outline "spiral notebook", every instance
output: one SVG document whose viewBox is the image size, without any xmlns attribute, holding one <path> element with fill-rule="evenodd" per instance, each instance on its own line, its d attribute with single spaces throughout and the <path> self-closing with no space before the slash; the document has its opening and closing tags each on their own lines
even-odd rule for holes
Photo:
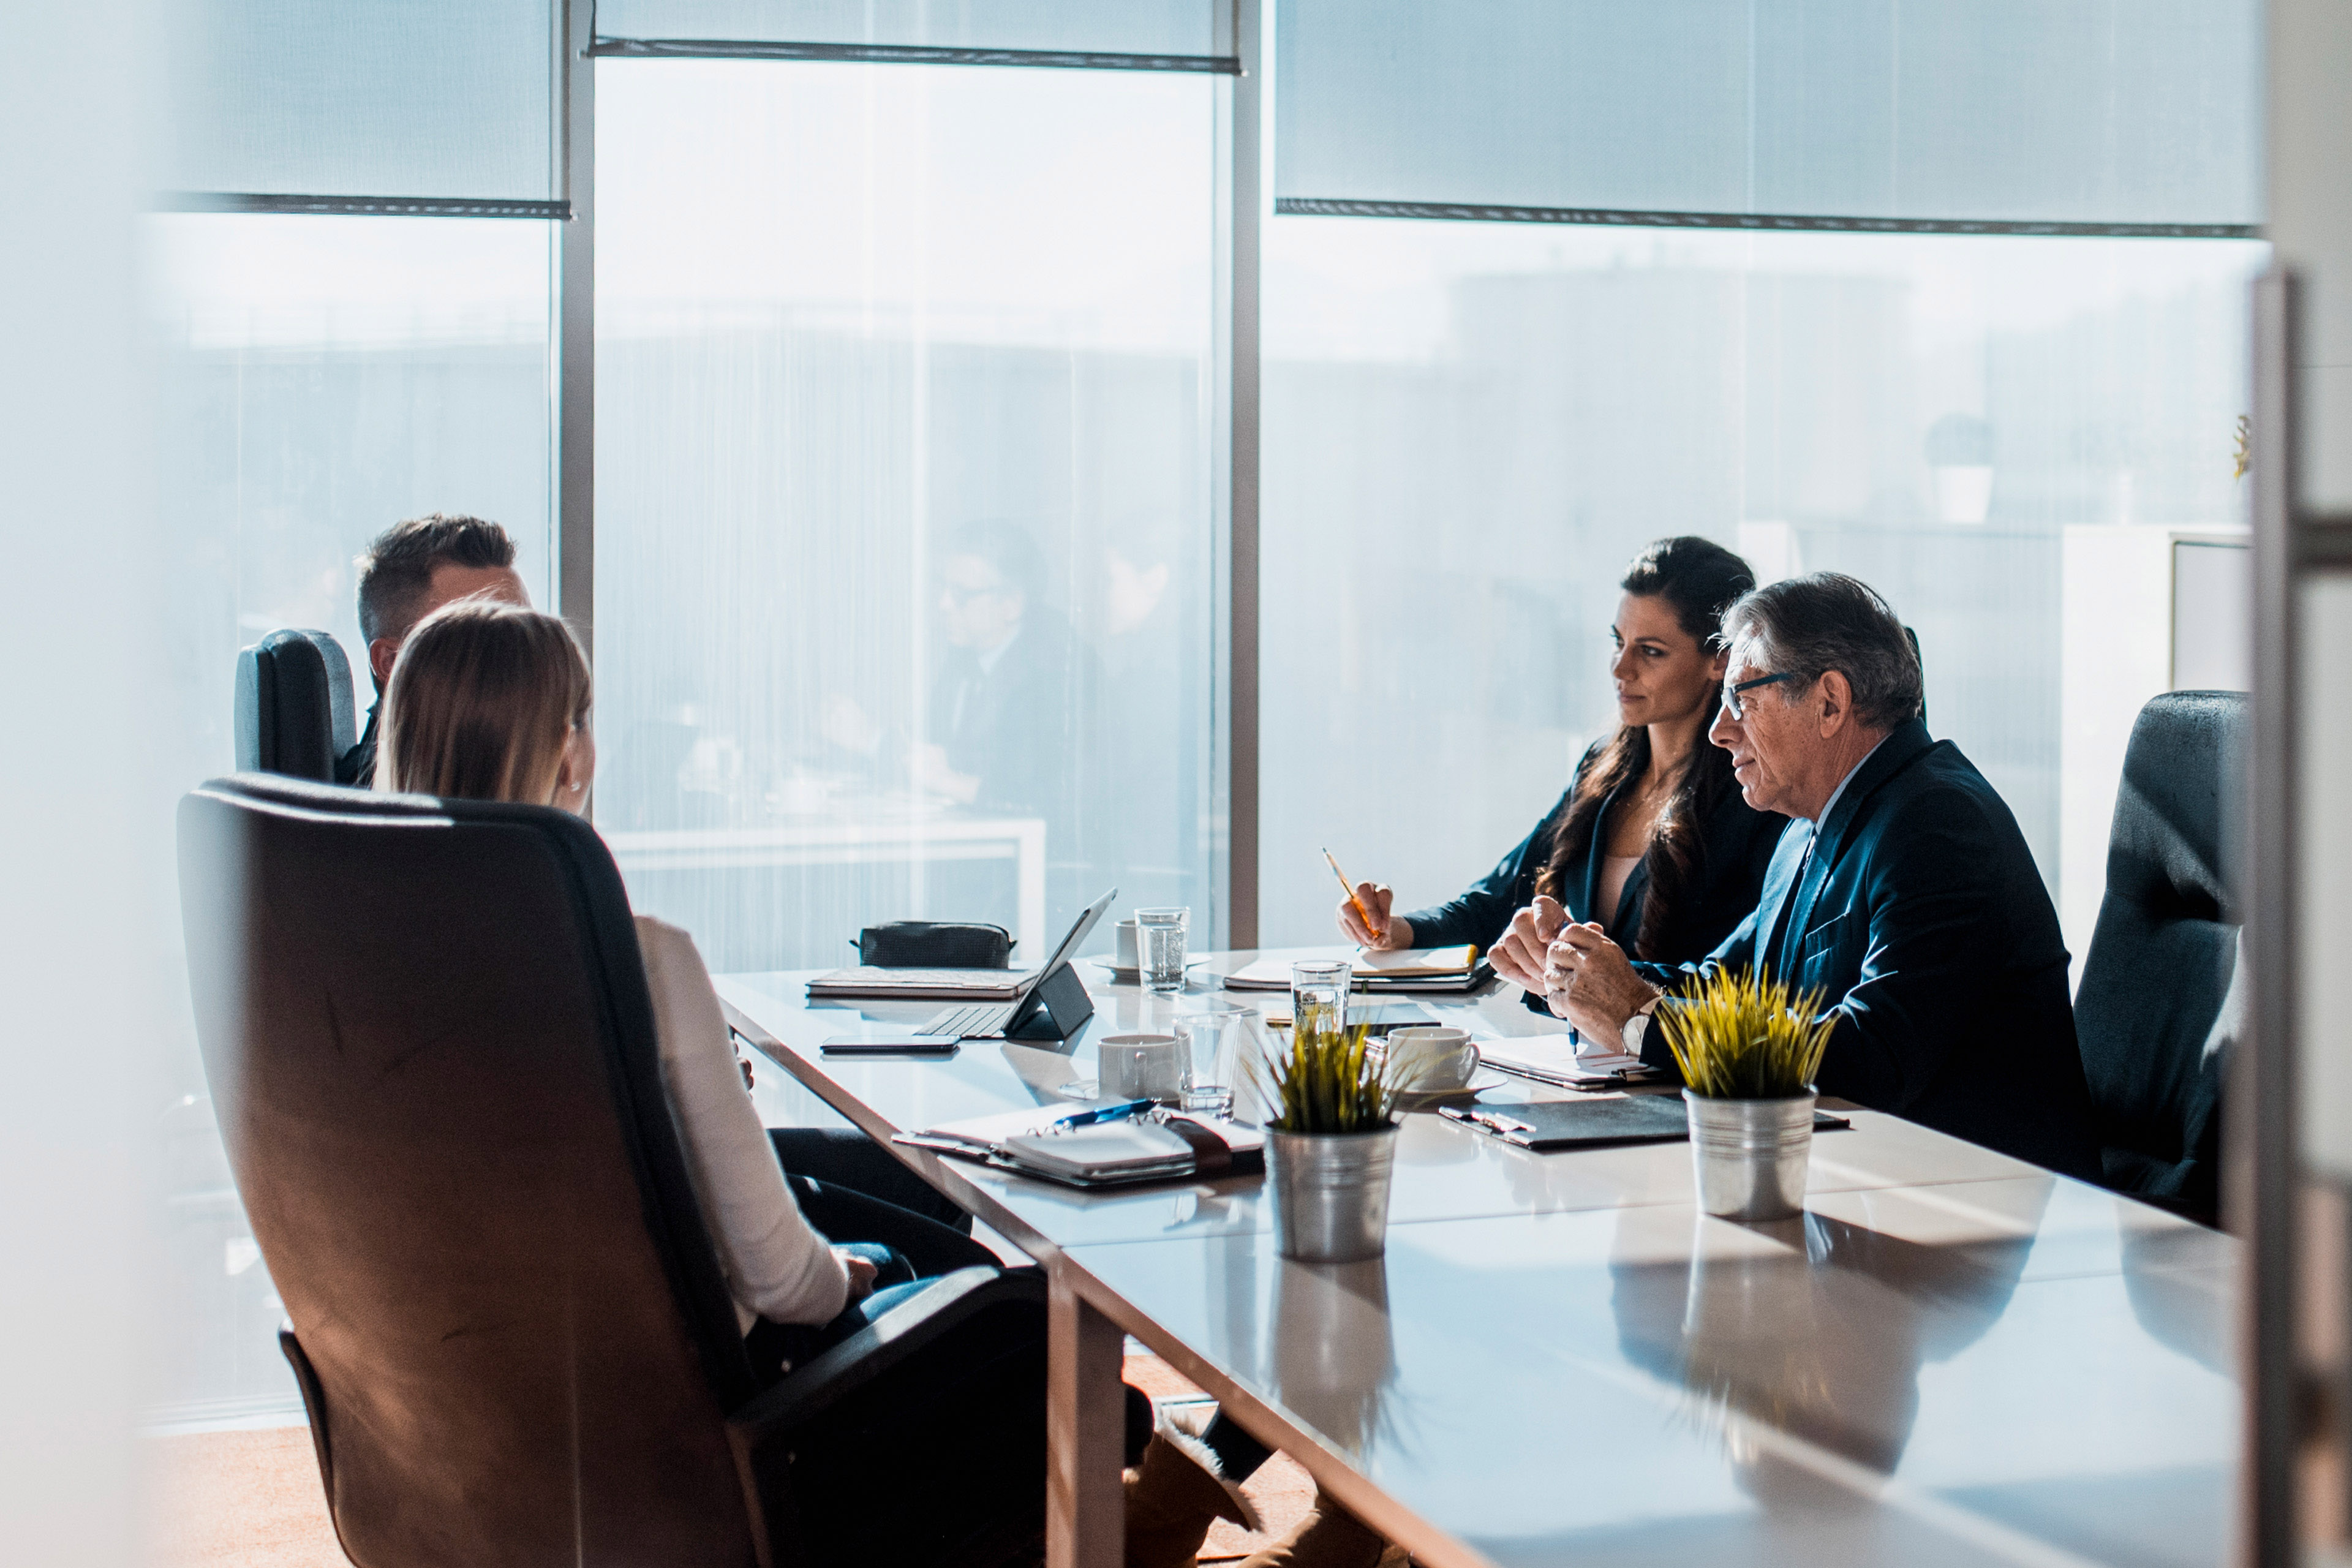
<svg viewBox="0 0 2352 1568">
<path fill-rule="evenodd" d="M 1051 1111 L 1043 1108 L 963 1120 L 895 1136 L 893 1142 L 987 1163 L 1073 1186 L 1111 1186 L 1178 1177 L 1208 1178 L 1263 1170 L 1263 1136 L 1257 1130 L 1224 1120 L 1160 1111 L 1152 1116 L 1073 1127 L 1055 1124 Z"/>
</svg>

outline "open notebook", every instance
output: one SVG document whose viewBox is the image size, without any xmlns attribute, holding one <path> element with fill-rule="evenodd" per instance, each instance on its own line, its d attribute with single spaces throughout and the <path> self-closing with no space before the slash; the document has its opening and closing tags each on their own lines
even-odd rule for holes
<svg viewBox="0 0 2352 1568">
<path fill-rule="evenodd" d="M 1034 1108 L 952 1121 L 895 1136 L 894 1142 L 986 1163 L 1073 1186 L 1108 1186 L 1187 1176 L 1206 1178 L 1263 1170 L 1263 1135 L 1255 1129 L 1223 1120 L 1159 1111 L 1148 1116 L 1073 1127 L 1058 1124 L 1057 1117 L 1086 1106 Z"/>
</svg>

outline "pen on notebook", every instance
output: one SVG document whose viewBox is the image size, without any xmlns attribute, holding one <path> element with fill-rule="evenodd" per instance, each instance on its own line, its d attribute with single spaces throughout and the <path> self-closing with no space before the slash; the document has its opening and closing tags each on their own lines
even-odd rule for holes
<svg viewBox="0 0 2352 1568">
<path fill-rule="evenodd" d="M 1335 858 L 1326 847 L 1321 852 L 1340 883 L 1345 893 L 1367 931 L 1373 931 L 1373 924 L 1369 914 L 1357 892 L 1354 885 L 1338 865 Z"/>
<path fill-rule="evenodd" d="M 1155 1102 L 1148 1098 L 1127 1100 L 1072 1112 L 1054 1119 L 1050 1125 L 1068 1128 L 1128 1118 L 1150 1108 Z"/>
</svg>

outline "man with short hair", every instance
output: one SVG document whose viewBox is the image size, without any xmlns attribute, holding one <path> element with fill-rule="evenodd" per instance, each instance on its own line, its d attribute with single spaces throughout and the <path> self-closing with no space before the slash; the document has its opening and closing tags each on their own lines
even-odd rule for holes
<svg viewBox="0 0 2352 1568">
<path fill-rule="evenodd" d="M 1045 604 L 1045 562 L 1029 531 L 1016 522 L 994 520 L 966 524 L 945 542 L 937 607 L 946 647 L 934 678 L 926 742 L 915 753 L 917 784 L 958 804 L 986 811 L 1043 816 L 1049 825 L 1049 848 L 1066 857 L 1075 820 L 1074 759 L 1091 728 L 1094 664 L 1063 616 Z"/>
<path fill-rule="evenodd" d="M 1729 651 L 1724 701 L 1708 738 L 1730 752 L 1747 804 L 1793 817 L 1769 868 L 1759 908 L 1704 962 L 1675 968 L 1630 963 L 1597 925 L 1565 925 L 1548 947 L 1543 979 L 1550 1005 L 1589 1038 L 1619 1043 L 1652 1066 L 1671 1070 L 1672 1058 L 1652 1019 L 1674 984 L 1751 965 L 1796 991 L 1819 990 L 1835 1019 L 1818 1079 L 1821 1092 L 1885 1110 L 2056 1171 L 2096 1181 L 2100 1169 L 2068 993 L 2067 959 L 2052 901 L 2011 812 L 1951 742 L 1932 742 L 1920 718 L 1923 692 L 1918 659 L 1901 624 L 1875 593 L 1853 578 L 1826 572 L 1756 588 L 1726 611 L 1720 634 Z"/>
<path fill-rule="evenodd" d="M 337 763 L 336 782 L 365 788 L 373 784 L 376 765 L 378 710 L 398 654 L 409 632 L 433 612 L 461 598 L 483 597 L 529 607 L 530 598 L 515 566 L 515 543 L 499 525 L 475 517 L 436 513 L 397 523 L 379 536 L 358 560 L 358 616 L 376 696 L 362 738 Z"/>
</svg>

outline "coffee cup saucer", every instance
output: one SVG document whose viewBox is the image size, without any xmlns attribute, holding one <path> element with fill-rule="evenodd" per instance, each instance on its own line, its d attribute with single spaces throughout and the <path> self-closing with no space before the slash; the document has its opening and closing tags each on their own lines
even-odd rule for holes
<svg viewBox="0 0 2352 1568">
<path fill-rule="evenodd" d="M 1106 970 L 1116 983 L 1132 984 L 1140 983 L 1140 969 L 1134 966 L 1122 966 L 1105 957 L 1092 957 L 1087 960 Z M 1208 961 L 1195 960 L 1187 962 L 1186 970 L 1188 980 L 1195 971 L 1203 966 Z"/>
<path fill-rule="evenodd" d="M 1402 1111 L 1433 1110 L 1444 1104 L 1466 1104 L 1474 1101 L 1478 1091 L 1469 1084 L 1458 1088 L 1422 1090 L 1400 1090 L 1397 1096 L 1397 1108 Z"/>
</svg>

